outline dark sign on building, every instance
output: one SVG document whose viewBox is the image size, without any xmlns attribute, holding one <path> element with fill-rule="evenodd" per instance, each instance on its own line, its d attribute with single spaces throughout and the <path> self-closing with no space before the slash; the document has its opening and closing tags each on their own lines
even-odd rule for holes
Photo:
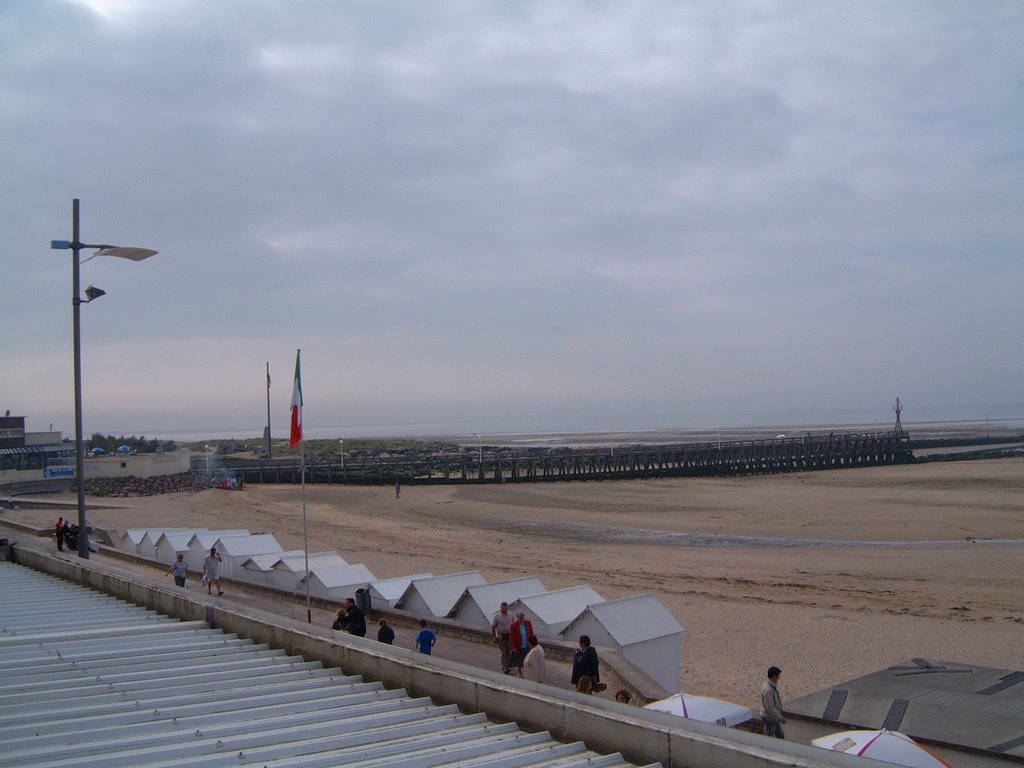
<svg viewBox="0 0 1024 768">
<path fill-rule="evenodd" d="M 0 416 L 0 448 L 25 447 L 25 416 L 14 417 L 9 416 Z"/>
</svg>

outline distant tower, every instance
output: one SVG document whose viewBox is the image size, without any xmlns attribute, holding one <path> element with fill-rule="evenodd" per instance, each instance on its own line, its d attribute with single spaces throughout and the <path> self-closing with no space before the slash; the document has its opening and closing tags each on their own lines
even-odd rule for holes
<svg viewBox="0 0 1024 768">
<path fill-rule="evenodd" d="M 902 405 L 899 397 L 897 397 L 893 408 L 896 416 L 895 425 L 895 431 L 898 433 L 902 433 L 903 429 L 901 421 L 901 417 Z"/>
</svg>

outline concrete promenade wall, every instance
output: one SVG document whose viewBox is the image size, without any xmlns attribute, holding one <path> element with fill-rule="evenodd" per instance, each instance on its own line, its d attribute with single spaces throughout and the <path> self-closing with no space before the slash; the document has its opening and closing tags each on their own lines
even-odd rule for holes
<svg viewBox="0 0 1024 768">
<path fill-rule="evenodd" d="M 482 670 L 446 660 L 427 657 L 409 650 L 339 633 L 250 608 L 194 597 L 162 582 L 102 564 L 57 556 L 17 543 L 8 550 L 13 561 L 184 621 L 203 621 L 226 632 L 277 648 L 384 684 L 387 688 L 403 688 L 415 696 L 428 696 L 436 702 L 457 704 L 463 712 L 484 712 L 492 721 L 514 721 L 527 730 L 548 731 L 561 740 L 585 742 L 589 748 L 602 752 L 618 752 L 638 763 L 660 762 L 666 768 L 757 768 L 831 766 L 842 768 L 883 768 L 892 765 L 692 721 Z"/>
</svg>

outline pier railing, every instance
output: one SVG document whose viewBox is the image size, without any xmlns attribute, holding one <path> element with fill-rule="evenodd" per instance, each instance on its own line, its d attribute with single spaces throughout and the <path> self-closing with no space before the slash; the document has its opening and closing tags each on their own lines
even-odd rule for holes
<svg viewBox="0 0 1024 768">
<path fill-rule="evenodd" d="M 837 433 L 715 443 L 571 448 L 476 447 L 454 452 L 411 452 L 398 456 L 362 457 L 307 457 L 306 482 L 314 484 L 345 484 L 368 485 L 488 483 L 730 476 L 765 474 L 909 463 L 914 461 L 908 434 L 902 431 L 866 433 Z M 240 474 L 244 483 L 299 483 L 301 478 L 297 459 L 224 461 L 224 466 Z"/>
</svg>

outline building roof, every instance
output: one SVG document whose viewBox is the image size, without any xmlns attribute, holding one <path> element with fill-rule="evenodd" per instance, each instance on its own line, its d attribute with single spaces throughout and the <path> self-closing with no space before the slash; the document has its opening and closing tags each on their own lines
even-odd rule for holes
<svg viewBox="0 0 1024 768">
<path fill-rule="evenodd" d="M 603 602 L 604 598 L 588 585 L 567 588 L 522 596 L 517 601 L 547 624 L 554 627 L 566 624 L 578 616 L 587 606 Z"/>
<path fill-rule="evenodd" d="M 301 550 L 294 550 L 281 553 L 270 553 L 254 555 L 243 561 L 242 568 L 260 571 L 270 571 L 282 558 L 282 556 L 292 555 L 296 552 L 302 554 Z"/>
<path fill-rule="evenodd" d="M 283 549 L 272 534 L 251 534 L 247 536 L 234 536 L 220 537 L 215 544 L 220 552 L 229 557 L 251 556 L 256 554 L 281 553 Z"/>
<path fill-rule="evenodd" d="M 318 568 L 310 567 L 311 577 L 317 579 L 325 588 L 330 589 L 336 587 L 350 586 L 361 583 L 369 584 L 376 578 L 364 564 L 351 564 L 339 567 Z"/>
<path fill-rule="evenodd" d="M 273 565 L 272 568 L 299 573 L 304 573 L 306 569 L 306 553 L 300 550 L 295 553 L 284 552 Z M 309 553 L 308 557 L 310 571 L 318 568 L 341 567 L 349 565 L 337 552 L 321 552 L 319 553 Z"/>
<path fill-rule="evenodd" d="M 434 617 L 446 617 L 468 586 L 487 582 L 479 571 L 470 571 L 413 580 L 403 594 L 397 607 L 402 607 L 415 591 L 424 602 Z"/>
<path fill-rule="evenodd" d="M 251 535 L 249 531 L 245 529 L 235 529 L 231 530 L 197 530 L 193 540 L 198 542 L 203 548 L 207 550 L 217 543 L 220 538 L 224 538 L 240 536 L 247 536 Z M 190 540 L 190 547 L 192 543 Z"/>
<path fill-rule="evenodd" d="M 617 642 L 621 647 L 670 635 L 675 635 L 685 630 L 652 594 L 643 594 L 590 605 L 580 614 L 590 612 Z"/>
<path fill-rule="evenodd" d="M 501 602 L 512 602 L 522 595 L 543 591 L 545 587 L 537 576 L 528 576 L 519 578 L 484 584 L 477 584 L 467 587 L 449 613 L 451 617 L 457 612 L 465 601 L 470 600 L 474 601 L 488 619 L 499 610 Z"/>
<path fill-rule="evenodd" d="M 370 588 L 375 592 L 383 599 L 390 601 L 395 601 L 400 598 L 413 580 L 432 578 L 434 573 L 428 572 L 423 573 L 380 580 L 375 581 L 370 584 Z"/>
<path fill-rule="evenodd" d="M 23 768 L 46 765 L 103 766 L 116 765 L 148 768 L 193 765 L 215 768 L 242 765 L 276 766 L 377 765 L 430 766 L 477 764 L 500 755 L 503 768 L 626 767 L 620 755 L 600 756 L 579 743 L 560 744 L 545 733 L 526 733 L 514 723 L 490 723 L 483 714 L 462 714 L 456 705 L 440 705 L 373 682 L 210 628 L 205 622 L 178 621 L 9 562 L 0 562 L 0 610 L 5 626 L 0 635 L 0 731 L 3 735 L 3 762 Z"/>
</svg>

